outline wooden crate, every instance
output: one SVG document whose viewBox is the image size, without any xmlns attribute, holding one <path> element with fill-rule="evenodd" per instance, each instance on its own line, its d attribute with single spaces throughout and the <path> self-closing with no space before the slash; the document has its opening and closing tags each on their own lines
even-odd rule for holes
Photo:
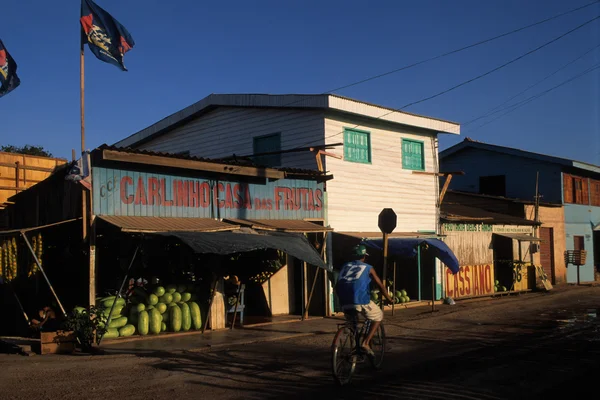
<svg viewBox="0 0 600 400">
<path fill-rule="evenodd" d="M 40 341 L 33 350 L 37 353 L 42 355 L 47 354 L 70 354 L 75 350 L 76 338 L 73 331 L 59 331 L 53 332 L 40 332 Z"/>
</svg>

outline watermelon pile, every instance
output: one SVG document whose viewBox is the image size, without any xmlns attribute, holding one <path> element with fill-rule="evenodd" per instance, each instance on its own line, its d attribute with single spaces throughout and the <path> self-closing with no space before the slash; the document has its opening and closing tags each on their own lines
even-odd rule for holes
<svg viewBox="0 0 600 400">
<path fill-rule="evenodd" d="M 497 279 L 495 282 L 494 292 L 506 292 L 507 290 L 508 289 L 504 286 L 500 285 L 500 283 Z"/>
<path fill-rule="evenodd" d="M 402 290 L 397 290 L 395 293 L 394 299 L 396 304 L 402 304 L 410 302 L 410 299 L 405 289 L 400 289 Z"/>
<path fill-rule="evenodd" d="M 156 286 L 152 291 L 146 291 L 140 288 L 134 289 L 134 293 L 131 299 L 132 305 L 130 309 L 129 320 L 137 327 L 137 331 L 140 335 L 157 334 L 164 332 L 176 332 L 194 330 L 200 330 L 202 327 L 202 320 L 200 308 L 196 302 L 192 300 L 192 295 L 188 289 L 193 289 L 184 285 L 177 285 L 171 284 L 165 287 L 161 286 Z"/>
<path fill-rule="evenodd" d="M 131 336 L 137 334 L 144 336 L 150 334 L 158 334 L 162 332 L 176 332 L 194 330 L 200 330 L 202 326 L 202 319 L 199 305 L 195 302 L 191 293 L 193 286 L 171 284 L 165 287 L 157 286 L 150 290 L 146 290 L 136 286 L 128 304 L 124 298 L 113 296 L 96 298 L 96 306 L 105 317 L 111 316 L 103 338 L 108 339 Z M 73 308 L 76 313 L 85 312 L 85 308 L 80 306 Z M 114 308 L 111 312 L 114 303 Z"/>
</svg>

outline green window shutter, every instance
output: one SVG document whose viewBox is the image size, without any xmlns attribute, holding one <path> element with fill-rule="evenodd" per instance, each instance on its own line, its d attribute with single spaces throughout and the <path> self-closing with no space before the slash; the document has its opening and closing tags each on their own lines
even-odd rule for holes
<svg viewBox="0 0 600 400">
<path fill-rule="evenodd" d="M 403 169 L 418 170 L 425 170 L 424 161 L 424 142 L 407 139 L 402 139 L 402 165 Z"/>
<path fill-rule="evenodd" d="M 275 134 L 272 134 L 253 138 L 253 153 L 256 154 L 280 151 L 281 149 L 281 136 L 280 132 Z M 275 154 L 271 155 L 267 155 L 254 157 L 254 162 L 259 165 L 271 167 L 281 166 L 281 154 Z"/>
<path fill-rule="evenodd" d="M 344 159 L 347 161 L 362 163 L 371 163 L 371 153 L 370 134 L 369 132 L 352 129 L 344 129 Z"/>
</svg>

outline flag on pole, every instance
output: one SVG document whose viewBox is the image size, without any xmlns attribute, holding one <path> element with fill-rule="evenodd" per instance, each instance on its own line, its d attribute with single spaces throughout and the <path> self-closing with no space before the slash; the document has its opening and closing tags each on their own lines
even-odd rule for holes
<svg viewBox="0 0 600 400">
<path fill-rule="evenodd" d="M 13 58 L 9 54 L 2 41 L 0 39 L 0 97 L 4 96 L 16 88 L 20 85 L 20 80 L 17 75 L 17 65 Z"/>
<path fill-rule="evenodd" d="M 81 16 L 80 21 L 82 26 L 84 37 L 87 42 L 90 49 L 99 60 L 116 65 L 124 71 L 127 71 L 123 63 L 123 57 L 126 52 L 132 49 L 135 43 L 129 32 L 114 18 L 107 12 L 90 0 L 82 0 L 81 7 Z"/>
</svg>

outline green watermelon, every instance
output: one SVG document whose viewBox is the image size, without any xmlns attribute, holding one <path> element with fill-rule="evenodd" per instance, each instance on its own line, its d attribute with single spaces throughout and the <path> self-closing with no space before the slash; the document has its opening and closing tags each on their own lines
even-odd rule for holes
<svg viewBox="0 0 600 400">
<path fill-rule="evenodd" d="M 150 294 L 148 297 L 148 301 L 149 305 L 155 305 L 159 302 L 159 298 L 154 294 Z"/>
<path fill-rule="evenodd" d="M 159 302 L 156 306 L 155 308 L 162 314 L 167 310 L 167 305 L 163 303 Z"/>
<path fill-rule="evenodd" d="M 165 322 L 161 322 L 161 332 L 165 332 L 167 330 L 167 326 Z"/>
<path fill-rule="evenodd" d="M 161 286 L 158 286 L 154 289 L 153 294 L 154 294 L 158 297 L 160 297 L 164 295 L 165 293 L 165 288 Z"/>
<path fill-rule="evenodd" d="M 118 332 L 120 337 L 125 337 L 133 335 L 135 332 L 135 326 L 131 324 L 127 324 L 119 329 Z"/>
<path fill-rule="evenodd" d="M 187 305 L 189 305 L 191 318 L 192 322 L 192 325 L 195 330 L 200 330 L 202 327 L 202 322 L 200 308 L 196 302 L 191 302 Z"/>
<path fill-rule="evenodd" d="M 401 296 L 400 299 L 400 303 L 406 303 L 406 298 L 403 296 Z"/>
<path fill-rule="evenodd" d="M 149 312 L 151 310 L 155 308 L 153 305 L 146 305 L 145 310 Z"/>
<path fill-rule="evenodd" d="M 123 316 L 122 317 L 112 318 L 108 326 L 108 328 L 120 328 L 126 325 L 128 320 L 127 317 Z"/>
<path fill-rule="evenodd" d="M 119 298 L 115 300 L 116 296 L 111 296 L 105 298 L 101 300 L 102 302 L 102 307 L 107 308 L 111 308 L 114 302 L 115 303 L 116 303 L 115 309 L 117 306 L 124 306 L 125 304 L 125 299 L 124 299 L 120 297 Z"/>
<path fill-rule="evenodd" d="M 152 334 L 156 334 L 160 333 L 161 327 L 161 317 L 159 311 L 155 308 L 150 311 L 149 316 L 149 332 Z"/>
<path fill-rule="evenodd" d="M 406 290 L 402 289 L 401 292 L 402 296 L 407 296 L 407 294 Z"/>
<path fill-rule="evenodd" d="M 395 296 L 399 298 L 403 296 L 401 291 L 400 290 L 396 290 L 395 295 Z"/>
<path fill-rule="evenodd" d="M 504 292 L 508 290 L 507 289 L 505 286 L 501 286 L 501 290 Z"/>
<path fill-rule="evenodd" d="M 402 296 L 405 298 L 405 302 L 407 303 L 411 301 L 410 300 L 409 296 L 405 295 L 406 296 Z"/>
<path fill-rule="evenodd" d="M 187 303 L 181 303 L 182 319 L 182 325 L 181 329 L 184 331 L 189 331 L 192 325 L 190 309 Z"/>
<path fill-rule="evenodd" d="M 119 336 L 119 330 L 116 328 L 108 328 L 106 332 L 104 333 L 103 338 L 104 339 L 109 339 L 118 338 Z"/>
<path fill-rule="evenodd" d="M 168 305 L 173 302 L 173 295 L 170 293 L 165 293 L 162 297 L 161 295 L 160 302 L 161 302 Z"/>
<path fill-rule="evenodd" d="M 181 293 L 181 301 L 184 302 L 189 302 L 191 299 L 191 293 L 187 292 L 183 292 L 185 293 Z"/>
<path fill-rule="evenodd" d="M 146 308 L 145 304 L 141 303 L 139 304 L 134 308 L 132 309 L 134 309 L 138 312 L 140 312 L 146 309 Z"/>
<path fill-rule="evenodd" d="M 168 284 L 166 288 L 166 293 L 170 293 L 171 294 L 177 291 L 177 286 L 173 284 Z"/>
<path fill-rule="evenodd" d="M 182 301 L 182 298 L 181 293 L 177 292 L 176 292 L 172 294 L 172 302 L 177 303 L 178 303 Z"/>
<path fill-rule="evenodd" d="M 142 335 L 144 336 L 148 334 L 149 330 L 149 317 L 148 312 L 144 310 L 139 313 L 138 320 L 138 332 Z"/>
<path fill-rule="evenodd" d="M 178 332 L 181 330 L 182 322 L 182 312 L 179 306 L 175 305 L 169 309 L 170 313 L 170 314 L 169 318 L 171 330 L 174 332 Z"/>
</svg>

